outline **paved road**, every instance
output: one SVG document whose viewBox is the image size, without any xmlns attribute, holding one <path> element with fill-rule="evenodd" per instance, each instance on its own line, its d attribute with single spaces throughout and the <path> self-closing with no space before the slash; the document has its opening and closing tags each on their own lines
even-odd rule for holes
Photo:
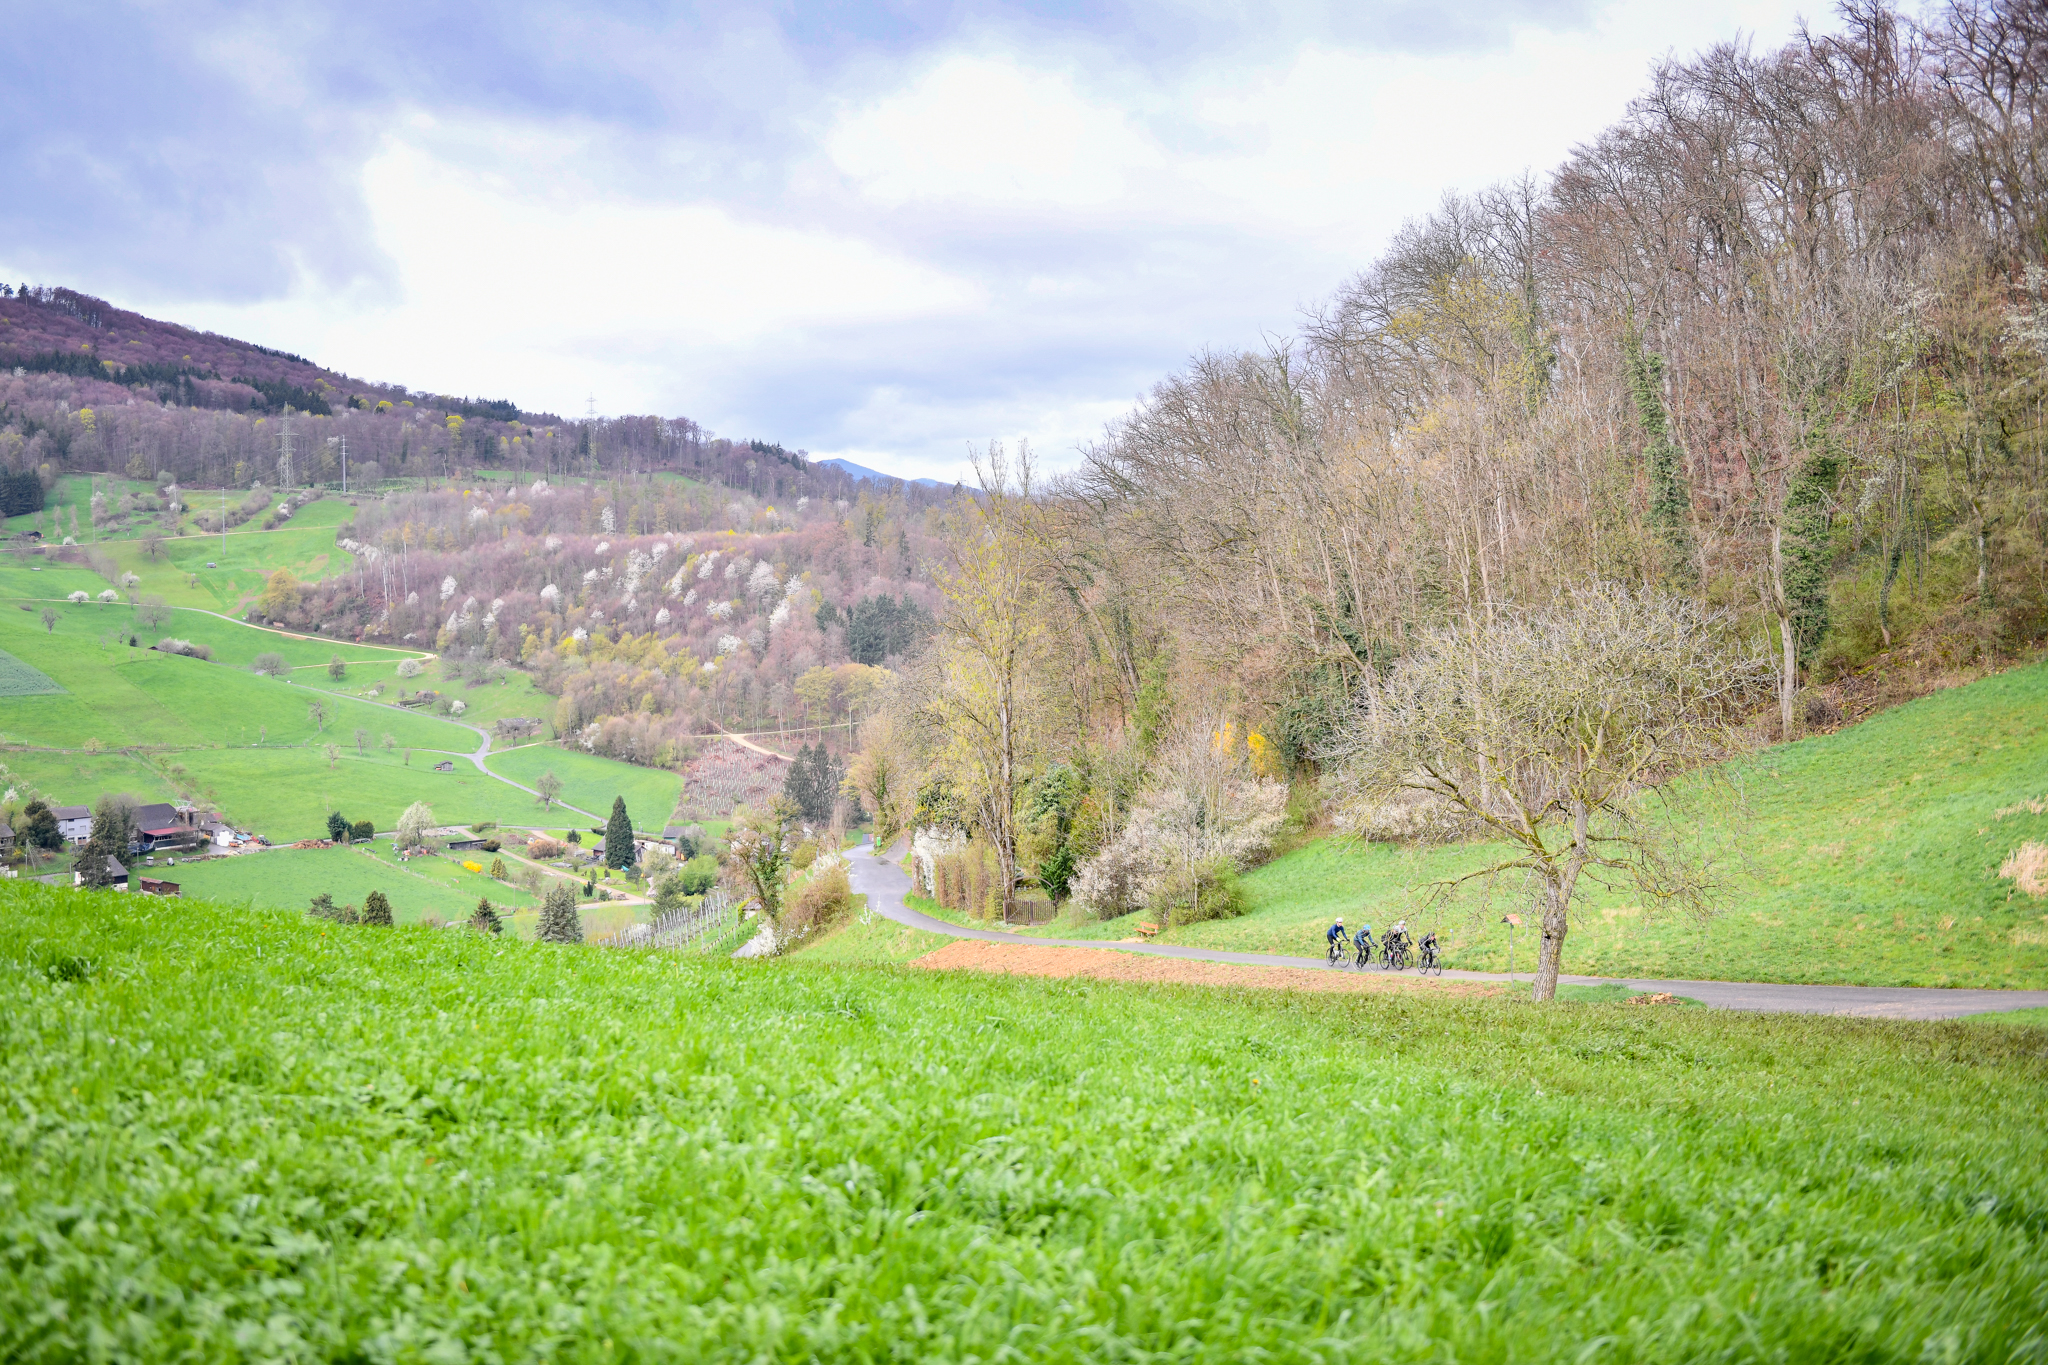
<svg viewBox="0 0 2048 1365">
<path fill-rule="evenodd" d="M 2027 991 L 1809 985 L 1564 976 L 1562 982 L 1584 985 L 1620 984 L 1637 991 L 1666 991 L 1697 1000 L 1710 1007 L 1733 1010 L 1810 1013 L 1927 1020 L 2034 1007 L 2048 1007 L 2048 991 Z M 886 918 L 921 930 L 988 941 L 1134 952 L 1196 960 L 1326 971 L 1351 969 L 1330 967 L 1323 958 L 1211 950 L 1165 944 L 1056 939 L 960 926 L 910 909 L 902 899 L 911 888 L 910 878 L 894 860 L 877 857 L 871 845 L 858 850 L 850 860 L 852 890 L 867 895 L 869 907 Z M 1528 976 L 1446 970 L 1442 979 L 1494 982 L 1527 981 Z"/>
</svg>

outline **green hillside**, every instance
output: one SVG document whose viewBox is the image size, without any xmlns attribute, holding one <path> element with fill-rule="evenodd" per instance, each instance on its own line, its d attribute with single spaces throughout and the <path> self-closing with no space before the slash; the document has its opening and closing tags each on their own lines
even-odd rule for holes
<svg viewBox="0 0 2048 1365">
<path fill-rule="evenodd" d="M 1069 983 L 522 944 L 455 931 L 343 929 L 291 915 L 15 885 L 0 887 L 0 1063 L 12 1119 L 0 1156 L 0 1354 L 21 1362 L 92 1359 L 1461 1360 L 1744 1358 L 2030 1359 L 2047 1293 L 2048 1133 L 2037 1120 L 2048 1060 L 2041 1031 L 1476 999 L 1318 997 Z"/>
<path fill-rule="evenodd" d="M 1652 916 L 1630 895 L 1593 890 L 1566 940 L 1567 972 L 1652 977 L 1946 986 L 2048 987 L 2048 901 L 2032 899 L 1996 874 L 2009 853 L 2027 840 L 2048 841 L 2048 816 L 2021 807 L 2048 795 L 2048 666 L 2033 665 L 1928 696 L 1838 732 L 1763 751 L 1744 773 L 1749 810 L 1730 819 L 1731 847 L 1747 852 L 1750 874 L 1736 881 L 1726 912 L 1706 924 Z M 1412 848 L 1325 838 L 1246 876 L 1252 911 L 1243 918 L 1174 930 L 1168 941 L 1213 947 L 1298 954 L 1319 953 L 1322 930 L 1336 914 L 1382 926 L 1404 913 L 1445 933 L 1452 967 L 1500 971 L 1508 966 L 1503 913 L 1515 904 L 1415 916 L 1409 890 L 1433 878 L 1484 865 L 1493 850 L 1483 846 Z M 1079 933 L 1119 938 L 1133 932 L 1126 921 L 1080 929 Z M 1533 968 L 1533 938 L 1517 934 L 1517 970 Z"/>
<path fill-rule="evenodd" d="M 543 772 L 553 771 L 562 783 L 561 799 L 601 818 L 608 816 L 614 796 L 624 796 L 635 830 L 658 832 L 667 823 L 683 787 L 681 777 L 673 771 L 627 765 L 604 757 L 546 745 L 532 745 L 490 755 L 485 762 L 489 769 L 531 788 Z"/>
</svg>

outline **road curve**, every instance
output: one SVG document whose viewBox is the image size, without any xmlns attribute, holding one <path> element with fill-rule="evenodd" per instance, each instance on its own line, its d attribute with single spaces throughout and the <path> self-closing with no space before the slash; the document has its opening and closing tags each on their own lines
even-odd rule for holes
<svg viewBox="0 0 2048 1365">
<path fill-rule="evenodd" d="M 1667 991 L 1718 1009 L 1822 1014 L 1920 1020 L 1948 1019 L 1974 1014 L 2048 1006 L 2048 991 L 1840 986 L 1563 976 L 1561 982 L 1584 985 L 1620 984 L 1641 992 Z M 912 910 L 903 899 L 911 889 L 911 879 L 893 859 L 883 857 L 870 843 L 849 858 L 852 890 L 866 895 L 869 908 L 896 923 L 931 932 L 986 941 L 1132 952 L 1204 961 L 1334 971 L 1324 959 L 1213 950 L 1165 944 L 1056 939 L 961 926 Z M 1528 976 L 1446 970 L 1443 979 L 1501 983 L 1528 980 Z"/>
</svg>

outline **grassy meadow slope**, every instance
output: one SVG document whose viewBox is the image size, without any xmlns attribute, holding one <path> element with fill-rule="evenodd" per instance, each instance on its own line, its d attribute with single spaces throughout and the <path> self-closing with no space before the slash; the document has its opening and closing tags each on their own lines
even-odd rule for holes
<svg viewBox="0 0 2048 1365">
<path fill-rule="evenodd" d="M 623 796 L 635 830 L 659 832 L 666 824 L 683 789 L 680 775 L 670 770 L 635 766 L 599 756 L 548 745 L 531 745 L 488 755 L 485 765 L 492 771 L 532 788 L 543 773 L 553 771 L 562 783 L 561 799 L 602 819 L 608 817 L 614 797 Z M 535 805 L 532 820 L 543 818 Z"/>
<path fill-rule="evenodd" d="M 2048 665 L 2033 665 L 1919 699 L 1840 731 L 1763 751 L 1743 774 L 1749 805 L 1744 829 L 1730 831 L 1747 842 L 1752 874 L 1737 883 L 1726 912 L 1706 924 L 1652 915 L 1631 895 L 1593 890 L 1566 941 L 1566 970 L 1573 973 L 1744 980 L 2048 988 L 2048 901 L 2032 899 L 1996 874 L 2008 854 L 2026 840 L 2048 841 L 2048 816 L 2018 807 L 2048 795 Z M 1246 876 L 1251 912 L 1239 919 L 1174 929 L 1167 941 L 1211 947 L 1302 954 L 1319 952 L 1322 928 L 1337 914 L 1383 926 L 1406 911 L 1416 925 L 1438 925 L 1451 945 L 1449 966 L 1498 971 L 1508 966 L 1503 910 L 1415 914 L 1408 896 L 1421 882 L 1484 864 L 1492 849 L 1468 846 L 1414 848 L 1325 838 Z M 1110 938 L 1132 933 L 1128 920 L 1078 931 Z M 1518 971 L 1533 967 L 1533 939 L 1517 934 Z M 1066 924 L 1046 932 L 1077 933 Z"/>
<path fill-rule="evenodd" d="M 466 870 L 460 864 L 465 857 L 489 869 L 491 855 L 468 854 L 414 858 L 401 863 L 383 843 L 322 849 L 288 850 L 183 864 L 167 875 L 179 882 L 183 897 L 272 908 L 303 909 L 316 894 L 328 893 L 337 904 L 361 904 L 371 890 L 384 890 L 400 924 L 412 924 L 430 915 L 446 920 L 467 918 L 480 898 L 489 898 L 495 906 L 516 911 L 532 908 L 536 899 L 524 890 Z"/>
<path fill-rule="evenodd" d="M 344 929 L 295 916 L 14 885 L 0 888 L 0 1067 L 11 1103 L 0 1163 L 0 1355 L 25 1363 L 97 1358 L 556 1359 L 1504 1360 L 1726 1358 L 2015 1360 L 2038 1354 L 2048 1310 L 2048 1133 L 2038 1121 L 2048 1041 L 2040 1030 L 1500 1001 L 1236 993 L 538 946 L 449 931 Z"/>
</svg>

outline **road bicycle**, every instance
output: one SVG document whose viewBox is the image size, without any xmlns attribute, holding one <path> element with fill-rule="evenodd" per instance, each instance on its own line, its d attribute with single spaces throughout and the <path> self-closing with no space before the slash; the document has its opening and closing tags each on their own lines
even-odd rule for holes
<svg viewBox="0 0 2048 1365">
<path fill-rule="evenodd" d="M 1346 954 L 1346 941 L 1340 937 L 1328 940 L 1327 951 L 1327 960 L 1329 965 L 1337 965 L 1341 963 Z"/>
<path fill-rule="evenodd" d="M 1404 971 L 1408 963 L 1408 948 L 1406 942 L 1400 939 L 1390 939 L 1385 946 L 1383 956 L 1385 968 L 1392 971 Z"/>
<path fill-rule="evenodd" d="M 1421 949 L 1420 968 L 1421 973 L 1426 975 L 1432 972 L 1440 976 L 1443 970 L 1439 947 L 1434 941 L 1425 941 Z"/>
<path fill-rule="evenodd" d="M 1370 935 L 1361 933 L 1356 941 L 1357 952 L 1356 961 L 1356 966 L 1362 969 L 1370 967 L 1374 953 L 1374 943 Z"/>
</svg>

